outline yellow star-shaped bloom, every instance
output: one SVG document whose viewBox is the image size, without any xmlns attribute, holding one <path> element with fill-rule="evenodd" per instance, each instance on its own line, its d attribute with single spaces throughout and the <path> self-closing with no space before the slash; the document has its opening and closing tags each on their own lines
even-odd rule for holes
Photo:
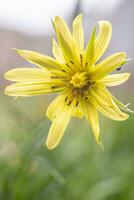
<svg viewBox="0 0 134 200">
<path fill-rule="evenodd" d="M 94 27 L 89 41 L 86 48 L 84 50 L 84 34 L 82 24 L 82 15 L 78 15 L 74 20 L 72 26 L 73 29 L 72 34 L 70 31 L 64 20 L 57 15 L 53 21 L 54 28 L 56 32 L 58 43 L 53 39 L 52 51 L 54 56 L 54 58 L 32 51 L 22 50 L 15 50 L 24 58 L 31 63 L 36 65 L 36 68 L 23 68 L 13 69 L 5 73 L 6 79 L 17 82 L 5 88 L 5 94 L 16 97 L 21 96 L 23 97 L 37 95 L 58 92 L 59 94 L 50 105 L 47 110 L 46 115 L 52 122 L 46 142 L 48 149 L 53 149 L 58 145 L 72 116 L 80 118 L 85 117 L 91 127 L 97 143 L 101 143 L 98 112 L 100 112 L 107 117 L 118 121 L 122 121 L 128 119 L 128 114 L 121 111 L 132 112 L 129 108 L 116 99 L 108 90 L 107 87 L 119 85 L 128 80 L 130 73 L 114 74 L 108 74 L 127 62 L 126 55 L 124 52 L 116 53 L 108 57 L 99 63 L 98 61 L 102 55 L 103 55 L 107 48 L 111 39 L 112 33 L 112 28 L 110 22 L 106 21 L 99 21 L 99 30 L 96 34 L 96 27 Z"/>
</svg>

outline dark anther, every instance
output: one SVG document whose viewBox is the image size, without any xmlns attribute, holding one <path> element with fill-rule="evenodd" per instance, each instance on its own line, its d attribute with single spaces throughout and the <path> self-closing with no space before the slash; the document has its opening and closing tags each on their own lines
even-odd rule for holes
<svg viewBox="0 0 134 200">
<path fill-rule="evenodd" d="M 88 100 L 88 97 L 85 97 L 85 100 Z"/>
<path fill-rule="evenodd" d="M 67 101 L 68 97 L 69 96 L 66 96 L 65 101 Z"/>
<path fill-rule="evenodd" d="M 94 81 L 90 84 L 95 85 L 95 82 Z"/>
<path fill-rule="evenodd" d="M 121 67 L 120 67 L 116 69 L 118 70 L 117 71 L 121 70 Z"/>
<path fill-rule="evenodd" d="M 80 57 L 81 67 L 83 63 L 83 59 L 81 54 L 80 53 Z"/>
<path fill-rule="evenodd" d="M 75 64 L 74 63 L 71 59 L 70 62 L 71 64 Z"/>
<path fill-rule="evenodd" d="M 62 71 L 62 72 L 66 72 L 63 68 Z"/>
<path fill-rule="evenodd" d="M 66 65 L 69 69 L 71 67 L 66 63 Z"/>
<path fill-rule="evenodd" d="M 59 88 L 58 87 L 58 86 L 52 86 L 51 89 Z"/>
<path fill-rule="evenodd" d="M 79 101 L 77 101 L 75 106 L 77 107 L 79 103 Z"/>
<path fill-rule="evenodd" d="M 86 62 L 85 65 L 86 68 L 88 66 L 88 62 Z"/>
<path fill-rule="evenodd" d="M 51 78 L 60 78 L 57 76 L 51 76 Z"/>
<path fill-rule="evenodd" d="M 70 100 L 67 105 L 69 106 L 70 105 L 72 101 Z"/>
<path fill-rule="evenodd" d="M 82 54 L 80 54 L 80 58 L 82 61 Z"/>
</svg>

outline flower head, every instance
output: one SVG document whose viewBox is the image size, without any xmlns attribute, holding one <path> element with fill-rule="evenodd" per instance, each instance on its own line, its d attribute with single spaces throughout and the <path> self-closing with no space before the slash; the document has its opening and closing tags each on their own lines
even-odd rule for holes
<svg viewBox="0 0 134 200">
<path fill-rule="evenodd" d="M 97 143 L 101 143 L 100 138 L 100 133 L 98 111 L 107 117 L 118 121 L 122 121 L 128 119 L 128 114 L 121 111 L 132 112 L 129 108 L 116 99 L 108 90 L 107 87 L 119 85 L 128 80 L 130 73 L 114 74 L 108 74 L 127 62 L 126 55 L 124 52 L 115 53 L 102 61 L 98 63 L 99 58 L 103 55 L 107 48 L 111 39 L 112 29 L 110 22 L 106 21 L 99 21 L 99 30 L 97 34 L 96 27 L 94 27 L 90 38 L 86 48 L 84 50 L 84 34 L 82 24 L 82 15 L 78 15 L 74 20 L 72 25 L 73 29 L 72 34 L 70 31 L 64 20 L 58 16 L 53 20 L 54 29 L 56 33 L 58 42 L 53 39 L 52 42 L 52 51 L 54 58 L 32 51 L 22 50 L 15 50 L 24 58 L 31 63 L 36 65 L 36 68 L 19 68 L 8 71 L 5 75 L 6 79 L 17 82 L 5 88 L 5 94 L 12 96 L 24 96 L 22 97 L 44 94 L 58 92 L 59 94 L 50 105 L 47 110 L 46 114 L 49 119 L 52 120 L 52 124 L 50 128 L 46 143 L 48 148 L 51 149 L 55 148 L 59 143 L 72 116 L 79 118 L 85 117 L 87 121 L 90 125 Z"/>
</svg>

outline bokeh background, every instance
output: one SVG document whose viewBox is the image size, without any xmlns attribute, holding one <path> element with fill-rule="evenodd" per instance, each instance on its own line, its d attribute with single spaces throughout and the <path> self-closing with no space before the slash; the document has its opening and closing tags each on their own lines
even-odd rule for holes
<svg viewBox="0 0 134 200">
<path fill-rule="evenodd" d="M 0 0 L 0 200 L 84 200 L 134 200 L 134 116 L 130 114 L 130 118 L 124 122 L 115 122 L 100 116 L 101 132 L 105 151 L 103 151 L 95 142 L 90 129 L 85 120 L 73 119 L 70 124 L 62 141 L 58 147 L 52 151 L 48 151 L 44 144 L 51 123 L 45 116 L 46 109 L 50 102 L 55 97 L 52 95 L 23 98 L 19 98 L 15 101 L 10 97 L 4 95 L 3 90 L 9 83 L 4 78 L 4 72 L 11 68 L 27 66 L 32 66 L 17 55 L 10 47 L 14 47 L 22 49 L 33 50 L 46 54 L 51 55 L 51 39 L 55 37 L 53 28 L 50 20 L 56 15 L 63 16 L 70 26 L 75 16 L 82 12 L 84 16 L 85 44 L 87 43 L 92 26 L 99 20 L 108 20 L 112 22 L 113 28 L 113 37 L 109 48 L 104 56 L 120 51 L 125 51 L 129 57 L 134 57 L 134 42 L 133 38 L 134 34 L 134 0 L 128 0 L 69 0 L 65 1 L 61 0 L 4 0 Z M 133 68 L 134 62 L 132 61 L 123 67 L 122 72 L 132 71 L 130 79 L 127 83 L 112 89 L 113 94 L 124 103 L 131 103 L 130 107 L 134 110 L 134 93 L 133 86 L 134 82 L 133 78 L 134 72 Z"/>
</svg>

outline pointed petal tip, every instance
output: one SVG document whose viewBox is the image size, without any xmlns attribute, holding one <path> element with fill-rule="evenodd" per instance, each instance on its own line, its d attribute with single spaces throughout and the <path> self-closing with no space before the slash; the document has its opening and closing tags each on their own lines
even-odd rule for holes
<svg viewBox="0 0 134 200">
<path fill-rule="evenodd" d="M 13 50 L 17 52 L 18 54 L 21 50 L 17 48 L 11 47 L 11 50 Z"/>
<path fill-rule="evenodd" d="M 53 23 L 53 19 L 54 18 L 50 17 L 51 22 Z"/>
<path fill-rule="evenodd" d="M 129 117 L 129 115 L 123 112 L 120 113 L 120 118 L 117 119 L 117 121 L 124 121 L 128 119 Z"/>
<path fill-rule="evenodd" d="M 15 51 L 21 56 L 24 50 L 23 50 L 16 48 L 10 48 Z"/>
<path fill-rule="evenodd" d="M 83 17 L 83 14 L 81 12 L 79 15 L 76 15 L 81 18 Z"/>
<path fill-rule="evenodd" d="M 130 110 L 127 112 L 132 113 L 134 114 L 134 110 L 128 109 Z"/>
<path fill-rule="evenodd" d="M 83 17 L 82 14 L 78 15 L 77 15 L 73 21 L 72 25 L 75 26 L 80 25 L 78 24 L 83 22 L 82 21 Z"/>
<path fill-rule="evenodd" d="M 54 29 L 55 31 L 55 26 L 54 19 L 51 18 L 51 22 Z"/>
<path fill-rule="evenodd" d="M 16 50 L 14 51 L 19 50 L 17 48 L 13 47 L 11 47 L 11 50 Z"/>
<path fill-rule="evenodd" d="M 102 140 L 99 144 L 103 152 L 104 150 L 105 152 L 104 144 L 103 146 Z"/>
<path fill-rule="evenodd" d="M 134 58 L 130 57 L 131 58 L 128 58 L 124 61 L 129 62 L 130 62 L 134 60 Z"/>
<path fill-rule="evenodd" d="M 56 42 L 54 38 L 51 39 L 53 44 L 54 43 Z"/>
<path fill-rule="evenodd" d="M 52 49 L 53 47 L 56 43 L 55 39 L 53 37 L 51 40 Z"/>
<path fill-rule="evenodd" d="M 24 51 L 17 48 L 12 47 L 11 49 L 15 51 L 16 51 L 20 56 L 23 52 Z"/>
<path fill-rule="evenodd" d="M 74 22 L 78 20 L 82 20 L 83 16 L 83 14 L 81 12 L 80 14 L 76 16 L 73 22 Z"/>
<path fill-rule="evenodd" d="M 124 121 L 128 119 L 129 117 L 129 115 L 125 113 L 124 113 L 122 117 L 122 120 L 120 121 Z"/>
<path fill-rule="evenodd" d="M 50 142 L 46 141 L 46 144 L 44 145 L 46 145 L 48 150 L 53 150 L 56 146 L 57 145 L 52 145 Z"/>
<path fill-rule="evenodd" d="M 131 74 L 132 73 L 126 73 L 126 81 L 130 78 Z"/>
<path fill-rule="evenodd" d="M 125 105 L 125 106 L 127 110 L 126 111 L 130 113 L 134 113 L 134 111 L 127 107 L 131 104 L 129 103 Z"/>
<path fill-rule="evenodd" d="M 102 142 L 101 136 L 99 135 L 97 139 L 96 137 L 97 145 L 98 143 L 103 151 L 105 150 L 104 147 L 104 146 Z"/>
</svg>

